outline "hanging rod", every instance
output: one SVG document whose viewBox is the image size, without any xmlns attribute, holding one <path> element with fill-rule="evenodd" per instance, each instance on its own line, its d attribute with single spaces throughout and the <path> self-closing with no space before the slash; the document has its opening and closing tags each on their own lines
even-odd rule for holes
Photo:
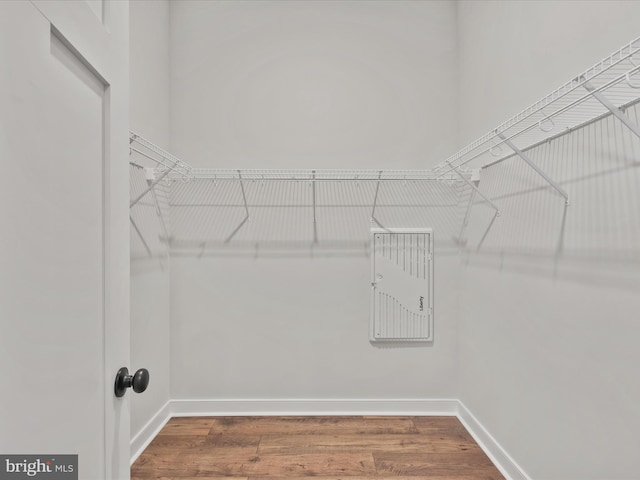
<svg viewBox="0 0 640 480">
<path fill-rule="evenodd" d="M 377 184 L 381 182 L 396 182 L 453 181 L 458 181 L 457 177 L 453 175 L 443 176 L 429 170 L 413 170 L 409 171 L 395 170 L 328 170 L 316 169 L 302 170 L 298 169 L 286 170 L 238 170 L 216 169 L 192 169 L 189 179 L 181 178 L 185 181 L 196 180 L 205 180 L 215 182 L 224 182 L 228 181 L 235 182 L 307 182 L 311 183 L 322 182 L 351 182 L 360 183 L 372 182 Z M 180 180 L 182 175 L 178 172 L 172 172 L 168 177 L 173 180 Z M 237 173 L 241 173 L 241 179 Z"/>
<path fill-rule="evenodd" d="M 184 181 L 201 180 L 228 182 L 272 182 L 307 182 L 311 184 L 325 182 L 339 183 L 343 182 L 348 183 L 354 183 L 361 182 L 365 183 L 370 182 L 377 183 L 396 182 L 400 183 L 421 182 L 430 181 L 428 182 L 458 181 L 452 176 L 445 178 L 408 177 L 404 179 L 384 178 L 377 179 L 347 178 L 337 178 L 333 177 L 321 178 L 315 178 L 311 177 L 307 178 L 294 177 L 266 178 L 211 178 L 195 177 Z"/>
</svg>

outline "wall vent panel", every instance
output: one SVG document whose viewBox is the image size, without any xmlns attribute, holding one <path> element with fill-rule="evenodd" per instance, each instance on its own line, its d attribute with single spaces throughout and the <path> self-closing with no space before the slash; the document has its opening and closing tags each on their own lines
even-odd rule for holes
<svg viewBox="0 0 640 480">
<path fill-rule="evenodd" d="M 371 230 L 372 254 L 372 309 L 370 329 L 370 341 L 375 342 L 427 342 L 433 340 L 433 234 L 431 229 L 383 228 L 375 228 Z"/>
</svg>

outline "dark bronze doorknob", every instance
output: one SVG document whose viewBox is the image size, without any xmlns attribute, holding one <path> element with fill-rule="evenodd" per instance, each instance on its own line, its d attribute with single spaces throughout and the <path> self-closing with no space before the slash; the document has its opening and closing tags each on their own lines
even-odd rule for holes
<svg viewBox="0 0 640 480">
<path fill-rule="evenodd" d="M 142 368 L 136 371 L 134 375 L 129 375 L 129 371 L 126 367 L 122 367 L 117 373 L 115 381 L 114 390 L 116 397 L 123 397 L 127 388 L 132 387 L 135 393 L 142 393 L 147 389 L 150 377 L 147 369 Z"/>
</svg>

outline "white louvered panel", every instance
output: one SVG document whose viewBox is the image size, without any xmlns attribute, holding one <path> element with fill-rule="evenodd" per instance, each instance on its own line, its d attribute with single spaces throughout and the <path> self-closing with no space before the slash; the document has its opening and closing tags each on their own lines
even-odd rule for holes
<svg viewBox="0 0 640 480">
<path fill-rule="evenodd" d="M 433 341 L 433 238 L 431 229 L 387 229 L 377 228 L 371 229 L 372 241 L 372 290 L 373 294 L 370 339 L 375 342 L 382 341 Z"/>
</svg>

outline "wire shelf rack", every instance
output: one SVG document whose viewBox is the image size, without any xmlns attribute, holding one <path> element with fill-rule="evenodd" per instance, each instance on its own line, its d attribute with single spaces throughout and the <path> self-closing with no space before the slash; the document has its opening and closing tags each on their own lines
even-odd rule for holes
<svg viewBox="0 0 640 480">
<path fill-rule="evenodd" d="M 370 227 L 430 226 L 440 232 L 438 247 L 456 244 L 460 230 L 460 202 L 466 190 L 476 188 L 470 181 L 471 172 L 461 168 L 444 175 L 430 170 L 309 169 L 210 169 L 194 168 L 136 133 L 130 132 L 131 163 L 139 170 L 146 168 L 138 163 L 144 161 L 149 178 L 146 186 L 132 190 L 131 211 L 143 208 L 148 204 L 147 196 L 160 188 L 167 199 L 168 218 L 165 223 L 169 231 L 165 236 L 173 254 L 203 255 L 242 250 L 260 251 L 317 252 L 368 254 Z M 136 231 L 138 239 L 142 242 L 144 233 Z"/>
<path fill-rule="evenodd" d="M 554 91 L 441 162 L 433 169 L 445 176 L 453 171 L 453 167 L 461 167 L 473 162 L 473 165 L 487 165 L 514 155 L 513 145 L 519 150 L 523 151 L 553 136 L 560 135 L 596 119 L 611 114 L 624 121 L 624 110 L 640 99 L 640 38 L 637 38 L 564 84 Z M 636 135 L 640 136 L 640 130 L 635 124 L 628 124 L 629 128 L 635 129 Z"/>
<path fill-rule="evenodd" d="M 465 233 L 474 205 L 490 208 L 478 246 L 482 245 L 500 213 L 500 206 L 478 188 L 478 176 L 471 166 L 485 169 L 517 156 L 545 183 L 540 195 L 547 195 L 549 186 L 565 200 L 563 216 L 569 203 L 569 196 L 561 183 L 554 181 L 558 169 L 543 165 L 552 175 L 545 173 L 535 155 L 535 148 L 603 119 L 614 121 L 636 139 L 640 139 L 640 130 L 636 105 L 640 100 L 640 37 L 575 77 L 551 93 L 432 168 L 423 170 L 311 169 L 209 169 L 195 168 L 135 133 L 130 133 L 131 164 L 143 168 L 136 160 L 147 163 L 146 186 L 140 183 L 130 203 L 131 208 L 145 205 L 144 199 L 157 188 L 161 188 L 167 208 L 154 207 L 161 215 L 163 232 L 161 236 L 174 253 L 203 255 L 232 247 L 240 249 L 279 249 L 285 252 L 326 249 L 360 251 L 368 249 L 367 237 L 370 227 L 387 227 L 428 226 L 436 230 L 436 247 L 444 244 L 461 246 L 465 244 Z M 136 231 L 141 241 L 145 235 Z"/>
<path fill-rule="evenodd" d="M 160 188 L 168 206 L 162 210 L 162 217 L 166 216 L 161 237 L 166 239 L 173 255 L 209 255 L 233 252 L 279 251 L 304 255 L 313 253 L 352 254 L 369 254 L 369 231 L 371 227 L 431 226 L 439 231 L 438 247 L 455 246 L 459 236 L 467 190 L 474 188 L 469 180 L 470 172 L 464 170 L 442 176 L 430 170 L 387 170 L 347 169 L 336 170 L 262 169 L 243 170 L 227 169 L 197 169 L 171 155 L 139 135 L 131 133 L 132 162 L 139 177 L 145 167 L 136 163 L 146 159 L 147 182 L 132 189 L 131 199 L 132 212 L 149 207 L 153 192 Z M 137 239 L 144 246 L 142 227 L 135 231 Z M 132 215 L 134 226 L 138 226 L 140 214 Z"/>
</svg>

